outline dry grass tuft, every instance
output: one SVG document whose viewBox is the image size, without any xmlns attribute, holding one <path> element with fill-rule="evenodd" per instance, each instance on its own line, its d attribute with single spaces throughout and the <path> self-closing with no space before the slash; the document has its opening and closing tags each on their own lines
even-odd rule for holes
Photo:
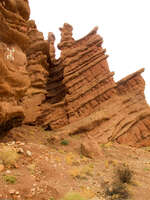
<svg viewBox="0 0 150 200">
<path fill-rule="evenodd" d="M 118 178 L 118 181 L 122 183 L 127 183 L 127 184 L 131 183 L 131 180 L 133 176 L 133 172 L 129 169 L 129 167 L 125 165 L 122 165 L 117 168 L 115 174 L 116 172 L 116 178 Z"/>
<path fill-rule="evenodd" d="M 80 193 L 72 192 L 70 192 L 66 194 L 62 200 L 87 200 L 83 197 L 82 197 Z"/>
<path fill-rule="evenodd" d="M 6 166 L 12 167 L 14 164 L 15 166 L 15 164 L 19 157 L 19 155 L 16 151 L 16 150 L 11 147 L 7 146 L 4 146 L 0 151 L 0 160 L 2 160 L 3 164 Z"/>
</svg>

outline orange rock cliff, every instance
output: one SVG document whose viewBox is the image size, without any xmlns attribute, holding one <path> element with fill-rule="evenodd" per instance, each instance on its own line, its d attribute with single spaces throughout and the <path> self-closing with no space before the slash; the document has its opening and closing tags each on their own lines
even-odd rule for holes
<svg viewBox="0 0 150 200">
<path fill-rule="evenodd" d="M 0 131 L 3 132 L 21 124 L 36 125 L 41 126 L 48 130 L 54 130 L 57 135 L 61 136 L 66 134 L 73 135 L 71 134 L 85 133 L 94 138 L 100 143 L 105 143 L 112 141 L 138 147 L 150 145 L 150 110 L 149 106 L 146 102 L 144 94 L 145 83 L 141 75 L 144 69 L 138 71 L 117 82 L 114 81 L 113 77 L 114 73 L 110 72 L 107 60 L 106 50 L 102 48 L 103 39 L 97 33 L 97 26 L 87 35 L 79 40 L 75 40 L 72 35 L 72 26 L 66 23 L 60 28 L 61 34 L 61 40 L 57 47 L 62 51 L 59 59 L 55 59 L 55 46 L 54 48 L 55 37 L 52 32 L 48 34 L 48 40 L 44 40 L 43 34 L 37 30 L 36 24 L 33 20 L 29 20 L 30 10 L 27 0 L 17 0 L 6 1 L 2 0 L 0 3 Z"/>
</svg>

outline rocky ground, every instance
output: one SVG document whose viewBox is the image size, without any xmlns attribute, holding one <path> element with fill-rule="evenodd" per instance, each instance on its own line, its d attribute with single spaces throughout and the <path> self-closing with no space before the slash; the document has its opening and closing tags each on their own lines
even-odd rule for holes
<svg viewBox="0 0 150 200">
<path fill-rule="evenodd" d="M 0 148 L 0 199 L 23 200 L 50 200 L 63 198 L 66 194 L 74 192 L 79 194 L 86 199 L 114 199 L 119 200 L 123 199 L 138 200 L 149 200 L 150 193 L 150 189 L 149 185 L 150 181 L 150 155 L 148 147 L 140 149 L 133 148 L 123 145 L 109 143 L 104 145 L 100 144 L 94 144 L 94 149 L 92 139 L 87 140 L 84 135 L 79 135 L 69 136 L 61 141 L 52 143 L 49 139 L 52 132 L 41 130 L 43 129 L 37 127 L 23 126 L 23 127 L 13 129 L 1 139 Z M 122 176 L 119 181 L 119 173 L 121 170 Z M 99 148 L 96 155 L 96 148 Z M 128 179 L 123 181 L 123 177 Z M 120 190 L 117 193 L 116 190 Z"/>
</svg>

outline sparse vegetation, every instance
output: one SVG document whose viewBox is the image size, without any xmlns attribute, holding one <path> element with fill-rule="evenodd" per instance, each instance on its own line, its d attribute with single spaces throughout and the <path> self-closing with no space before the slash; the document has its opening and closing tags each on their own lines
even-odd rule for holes
<svg viewBox="0 0 150 200">
<path fill-rule="evenodd" d="M 65 139 L 61 141 L 61 145 L 65 145 L 63 146 L 69 145 L 69 141 Z"/>
<path fill-rule="evenodd" d="M 16 151 L 16 150 L 8 146 L 6 146 L 2 148 L 0 152 L 0 158 L 2 161 L 4 165 L 9 166 L 11 167 L 15 164 L 19 157 L 19 155 Z"/>
<path fill-rule="evenodd" d="M 82 197 L 80 193 L 72 192 L 70 192 L 66 194 L 62 200 L 87 200 L 83 197 Z"/>
<path fill-rule="evenodd" d="M 115 175 L 114 180 L 111 185 L 109 185 L 105 186 L 105 195 L 110 197 L 111 200 L 123 200 L 128 199 L 130 195 L 128 190 L 126 186 L 127 184 L 131 183 L 132 177 L 133 172 L 129 169 L 129 167 L 125 165 L 122 165 L 118 167 L 115 171 Z"/>
<path fill-rule="evenodd" d="M 119 182 L 124 183 L 125 183 L 129 184 L 131 181 L 133 173 L 129 168 L 128 166 L 122 165 L 121 166 L 117 168 L 116 173 L 116 177 L 118 177 L 119 181 Z"/>
<path fill-rule="evenodd" d="M 51 197 L 50 196 L 49 200 L 55 200 L 55 198 Z"/>
<path fill-rule="evenodd" d="M 70 152 L 66 154 L 65 159 L 66 163 L 69 165 L 73 165 L 73 163 L 77 162 L 77 158 L 76 154 L 72 153 L 74 152 Z"/>
<path fill-rule="evenodd" d="M 93 176 L 93 167 L 92 167 L 89 165 L 85 165 L 81 167 L 80 166 L 76 167 L 72 167 L 72 168 L 69 172 L 70 175 L 74 178 L 84 179 L 88 179 L 87 176 Z"/>
<path fill-rule="evenodd" d="M 106 188 L 105 195 L 110 197 L 111 200 L 123 200 L 128 199 L 129 195 L 129 193 L 125 185 L 121 183 L 117 182 L 113 182 L 112 185 L 112 186 Z"/>
<path fill-rule="evenodd" d="M 144 171 L 150 171 L 150 168 L 144 168 Z"/>
<path fill-rule="evenodd" d="M 150 152 L 150 146 L 146 146 L 148 147 L 143 147 L 144 150 Z"/>
<path fill-rule="evenodd" d="M 6 183 L 11 184 L 15 184 L 17 179 L 16 178 L 15 176 L 9 175 L 4 175 L 3 178 Z"/>
<path fill-rule="evenodd" d="M 102 144 L 104 143 L 100 144 L 101 149 L 102 148 L 108 148 L 112 147 L 112 142 L 107 142 L 109 143 L 106 143 Z"/>
<path fill-rule="evenodd" d="M 29 164 L 27 167 L 32 174 L 34 174 L 36 166 L 35 164 Z"/>
</svg>

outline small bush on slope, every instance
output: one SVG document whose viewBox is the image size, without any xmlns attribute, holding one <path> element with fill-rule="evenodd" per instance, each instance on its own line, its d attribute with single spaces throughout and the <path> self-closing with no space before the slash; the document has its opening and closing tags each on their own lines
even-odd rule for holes
<svg viewBox="0 0 150 200">
<path fill-rule="evenodd" d="M 14 165 L 19 157 L 18 153 L 15 151 L 16 150 L 10 147 L 7 146 L 3 147 L 0 151 L 0 161 L 1 159 L 6 166 L 10 166 L 10 167 Z"/>
<path fill-rule="evenodd" d="M 11 184 L 15 184 L 17 179 L 16 178 L 15 176 L 8 175 L 4 175 L 4 177 L 3 178 L 6 183 Z"/>
<path fill-rule="evenodd" d="M 131 178 L 132 180 L 133 173 L 129 168 L 128 166 L 123 165 L 119 167 L 118 167 L 116 171 L 116 175 L 121 183 L 127 183 L 127 184 L 131 183 Z"/>
<path fill-rule="evenodd" d="M 65 145 L 63 146 L 69 145 L 69 141 L 64 139 L 64 140 L 61 141 L 61 145 Z"/>
<path fill-rule="evenodd" d="M 106 185 L 105 188 L 105 196 L 109 196 L 109 199 L 114 200 L 124 200 L 129 198 L 130 196 L 129 192 L 126 186 L 126 184 L 132 183 L 131 182 L 133 173 L 129 168 L 128 166 L 122 165 L 118 167 L 115 171 L 115 176 L 114 180 L 111 185 L 111 186 Z"/>
<path fill-rule="evenodd" d="M 106 196 L 109 196 L 111 200 L 123 200 L 128 199 L 129 195 L 128 191 L 125 185 L 121 183 L 113 182 L 111 187 L 107 187 L 105 193 Z"/>
</svg>

